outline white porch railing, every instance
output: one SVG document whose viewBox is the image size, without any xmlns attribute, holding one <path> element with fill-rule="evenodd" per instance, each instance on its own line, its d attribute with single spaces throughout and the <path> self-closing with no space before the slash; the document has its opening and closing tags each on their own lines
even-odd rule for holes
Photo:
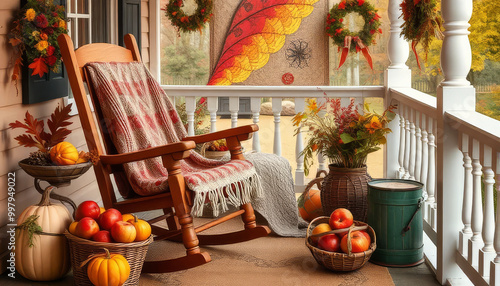
<svg viewBox="0 0 500 286">
<path fill-rule="evenodd" d="M 425 254 L 428 262 L 432 264 L 437 280 L 442 284 L 500 285 L 500 212 L 494 210 L 500 195 L 500 122 L 475 112 L 475 90 L 466 79 L 471 66 L 471 52 L 468 36 L 469 21 L 472 14 L 472 0 L 441 0 L 445 31 L 441 57 L 441 66 L 445 78 L 437 88 L 437 98 L 411 89 L 411 71 L 405 63 L 409 55 L 409 45 L 400 35 L 402 22 L 400 6 L 401 0 L 389 0 L 390 35 L 388 45 L 389 66 L 386 70 L 384 86 L 337 87 L 333 86 L 317 87 L 292 86 L 282 87 L 242 86 L 219 87 L 209 86 L 164 86 L 169 96 L 185 96 L 190 135 L 194 133 L 195 97 L 207 97 L 211 121 L 211 132 L 216 130 L 217 97 L 229 97 L 232 126 L 237 126 L 238 103 L 239 97 L 250 97 L 254 124 L 259 122 L 261 97 L 272 98 L 274 123 L 273 153 L 281 154 L 281 142 L 293 142 L 291 138 L 281 138 L 280 127 L 281 102 L 283 98 L 295 98 L 295 112 L 304 111 L 305 98 L 317 98 L 321 102 L 324 91 L 331 98 L 345 98 L 344 102 L 346 106 L 349 98 L 355 98 L 360 104 L 366 97 L 383 97 L 385 105 L 398 103 L 397 116 L 388 126 L 394 131 L 388 136 L 384 159 L 385 177 L 390 178 L 403 178 L 416 180 L 424 183 L 425 206 L 424 210 Z M 304 186 L 303 160 L 299 155 L 303 148 L 303 137 L 295 136 L 295 170 L 296 185 Z M 260 150 L 260 139 L 257 133 L 253 140 L 253 150 Z M 326 168 L 323 158 L 318 158 L 320 170 Z"/>
<path fill-rule="evenodd" d="M 196 97 L 206 97 L 208 110 L 210 114 L 210 132 L 216 131 L 218 103 L 219 97 L 229 97 L 229 110 L 231 114 L 231 127 L 236 127 L 238 123 L 239 97 L 251 97 L 251 108 L 253 123 L 258 124 L 260 115 L 261 98 L 271 98 L 274 121 L 273 153 L 278 155 L 282 154 L 282 142 L 295 142 L 295 185 L 298 192 L 306 183 L 303 158 L 300 154 L 304 148 L 302 133 L 294 138 L 282 138 L 280 130 L 282 103 L 283 98 L 293 98 L 295 102 L 295 113 L 304 111 L 306 98 L 317 98 L 318 102 L 325 100 L 325 94 L 330 98 L 341 98 L 342 106 L 347 106 L 353 97 L 357 104 L 361 104 L 361 109 L 365 98 L 384 97 L 384 86 L 359 86 L 355 87 L 313 86 L 282 87 L 260 86 L 231 86 L 227 87 L 213 86 L 162 86 L 170 97 L 184 97 L 186 102 L 186 110 L 188 125 L 188 135 L 194 135 L 194 113 L 196 109 Z M 252 150 L 261 151 L 259 132 L 253 135 Z M 327 170 L 326 161 L 318 157 L 319 163 L 318 170 Z"/>
</svg>

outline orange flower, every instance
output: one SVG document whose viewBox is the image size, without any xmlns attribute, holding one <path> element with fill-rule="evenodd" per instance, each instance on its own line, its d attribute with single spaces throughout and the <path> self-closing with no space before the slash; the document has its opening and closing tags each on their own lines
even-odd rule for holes
<svg viewBox="0 0 500 286">
<path fill-rule="evenodd" d="M 60 21 L 59 19 L 58 25 L 61 29 L 62 28 L 66 29 L 66 21 L 65 21 L 61 19 Z"/>
<path fill-rule="evenodd" d="M 33 21 L 34 17 L 35 19 L 36 14 L 35 10 L 31 8 L 26 11 L 25 18 L 29 21 Z"/>
<path fill-rule="evenodd" d="M 316 99 L 308 99 L 308 105 L 307 107 L 309 111 L 313 111 L 317 109 L 318 108 L 317 105 Z"/>
<path fill-rule="evenodd" d="M 316 144 L 314 144 L 310 147 L 312 147 L 312 150 L 313 152 L 317 150 L 318 149 L 318 145 Z"/>
<path fill-rule="evenodd" d="M 380 119 L 376 116 L 373 116 L 371 119 L 370 123 L 366 124 L 365 127 L 367 129 L 368 129 L 370 134 L 372 134 L 377 130 L 382 128 L 383 127 L 379 120 Z"/>
<path fill-rule="evenodd" d="M 42 51 L 46 49 L 49 45 L 47 41 L 42 41 L 44 40 L 40 41 L 35 45 L 35 47 L 38 51 Z"/>
<path fill-rule="evenodd" d="M 40 36 L 41 40 L 45 40 L 44 41 L 48 40 L 48 37 L 46 33 L 41 33 Z"/>
</svg>

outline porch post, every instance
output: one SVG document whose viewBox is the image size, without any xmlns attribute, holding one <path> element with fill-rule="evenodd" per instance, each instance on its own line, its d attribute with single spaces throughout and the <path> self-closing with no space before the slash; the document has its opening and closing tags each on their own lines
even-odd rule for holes
<svg viewBox="0 0 500 286">
<path fill-rule="evenodd" d="M 406 64 L 409 54 L 409 45 L 400 35 L 403 21 L 400 17 L 401 13 L 400 5 L 403 0 L 389 0 L 388 8 L 388 12 L 390 23 L 390 35 L 388 43 L 388 57 L 390 61 L 389 67 L 385 70 L 384 77 L 384 84 L 386 91 L 385 103 L 386 107 L 393 103 L 390 95 L 389 88 L 394 87 L 411 87 L 411 71 Z M 387 143 L 385 146 L 386 155 L 384 159 L 384 173 L 386 178 L 392 178 L 399 177 L 399 170 L 401 166 L 399 164 L 400 137 L 400 118 L 398 114 L 394 120 L 389 123 L 388 127 L 393 131 L 387 135 Z M 401 109 L 395 111 L 400 114 Z"/>
<path fill-rule="evenodd" d="M 444 22 L 444 38 L 441 53 L 441 67 L 444 75 L 444 79 L 437 88 L 437 107 L 438 111 L 437 120 L 437 198 L 437 280 L 443 284 L 450 280 L 461 278 L 465 276 L 454 260 L 457 254 L 459 233 L 463 226 L 461 219 L 463 181 L 463 157 L 460 150 L 458 132 L 447 124 L 445 118 L 445 112 L 455 110 L 475 110 L 475 91 L 466 78 L 471 66 L 471 49 L 468 37 L 469 21 L 472 15 L 472 0 L 441 0 L 441 9 Z"/>
</svg>

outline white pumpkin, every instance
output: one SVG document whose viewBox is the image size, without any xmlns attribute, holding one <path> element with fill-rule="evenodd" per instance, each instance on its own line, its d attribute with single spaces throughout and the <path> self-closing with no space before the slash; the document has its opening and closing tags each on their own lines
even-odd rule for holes
<svg viewBox="0 0 500 286">
<path fill-rule="evenodd" d="M 58 279 L 66 275 L 70 268 L 70 262 L 69 251 L 65 236 L 56 236 L 40 234 L 33 234 L 33 246 L 29 248 L 29 235 L 27 230 L 20 229 L 16 231 L 15 254 L 15 259 L 16 269 L 20 275 L 28 279 L 36 281 L 48 281 Z M 24 210 L 18 219 L 18 226 L 22 224 L 26 219 L 33 215 L 39 216 L 36 222 L 42 229 L 43 233 L 62 234 L 67 229 L 72 221 L 72 218 L 66 207 L 60 204 L 51 204 L 49 197 L 52 187 L 48 187 L 45 191 L 39 204 L 30 206 Z"/>
</svg>

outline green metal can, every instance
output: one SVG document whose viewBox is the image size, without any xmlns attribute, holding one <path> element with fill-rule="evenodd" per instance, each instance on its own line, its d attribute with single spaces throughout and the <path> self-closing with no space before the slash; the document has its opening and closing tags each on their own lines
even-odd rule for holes
<svg viewBox="0 0 500 286">
<path fill-rule="evenodd" d="M 423 256 L 423 221 L 421 208 L 423 204 L 422 190 L 423 184 L 417 181 L 397 179 L 379 179 L 368 182 L 368 219 L 367 223 L 374 229 L 377 237 L 377 248 L 371 257 L 370 261 L 374 263 L 386 266 L 403 267 L 418 265 L 424 261 Z"/>
</svg>

